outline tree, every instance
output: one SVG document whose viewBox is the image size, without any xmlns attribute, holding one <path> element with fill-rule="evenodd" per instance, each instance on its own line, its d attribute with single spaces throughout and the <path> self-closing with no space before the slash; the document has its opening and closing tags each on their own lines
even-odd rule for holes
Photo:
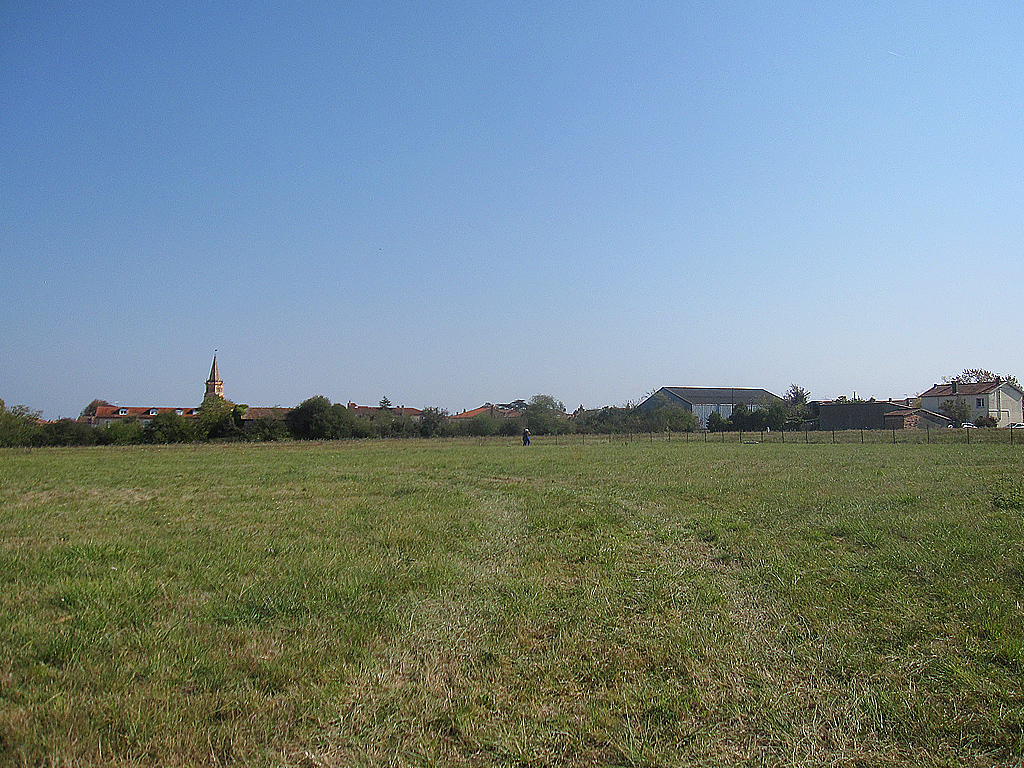
<svg viewBox="0 0 1024 768">
<path fill-rule="evenodd" d="M 248 421 L 243 424 L 243 431 L 247 440 L 254 442 L 268 442 L 288 439 L 290 435 L 287 426 L 282 419 L 270 417 L 262 417 L 258 419 Z"/>
<path fill-rule="evenodd" d="M 794 383 L 789 388 L 784 395 L 784 399 L 792 409 L 799 409 L 808 404 L 810 395 L 808 391 Z"/>
<path fill-rule="evenodd" d="M 1018 380 L 1013 375 L 1005 375 L 1001 376 L 985 369 L 975 368 L 977 369 L 966 369 L 961 373 L 952 377 L 943 377 L 943 383 L 955 383 L 960 384 L 990 382 L 999 380 L 1008 382 L 1020 388 Z"/>
<path fill-rule="evenodd" d="M 565 413 L 565 407 L 563 403 L 549 395 L 541 394 L 537 394 L 532 397 L 529 404 L 530 407 L 549 411 L 556 411 L 560 413 Z"/>
<path fill-rule="evenodd" d="M 728 421 L 731 423 L 731 428 L 740 431 L 756 431 L 759 427 L 758 423 L 757 412 L 752 410 L 744 403 L 739 403 L 734 406 Z"/>
<path fill-rule="evenodd" d="M 98 407 L 108 407 L 112 405 L 108 401 L 100 399 L 94 399 L 81 411 L 80 418 L 85 417 L 92 417 L 96 415 Z"/>
<path fill-rule="evenodd" d="M 728 421 L 726 421 L 719 412 L 715 411 L 709 415 L 707 423 L 707 429 L 712 432 L 719 432 L 728 430 L 730 426 Z"/>
<path fill-rule="evenodd" d="M 532 397 L 528 404 L 524 404 L 525 413 L 522 424 L 534 434 L 543 435 L 567 431 L 568 425 L 565 414 L 564 404 L 549 395 L 537 394 Z M 519 400 L 512 404 L 518 406 L 523 401 Z"/>
<path fill-rule="evenodd" d="M 318 395 L 307 399 L 286 414 L 285 419 L 286 424 L 293 435 L 300 439 L 323 439 L 328 429 L 327 424 L 328 420 L 327 416 L 331 407 L 331 403 L 326 397 Z"/>
<path fill-rule="evenodd" d="M 357 437 L 363 436 L 388 437 L 415 436 L 418 430 L 413 420 L 408 416 L 401 413 L 396 413 L 389 409 L 380 409 L 365 416 L 353 419 L 354 431 L 352 436 Z M 366 435 L 360 433 L 359 427 L 365 427 Z"/>
<path fill-rule="evenodd" d="M 692 432 L 697 431 L 700 427 L 699 419 L 693 412 L 677 405 L 660 405 L 644 415 L 642 427 L 647 431 L 659 431 Z"/>
<path fill-rule="evenodd" d="M 498 421 L 488 413 L 481 413 L 471 419 L 466 426 L 466 430 L 469 435 L 476 436 L 491 436 L 498 433 L 499 425 Z"/>
<path fill-rule="evenodd" d="M 439 437 L 443 435 L 447 429 L 449 416 L 448 412 L 444 409 L 433 407 L 427 407 L 422 410 L 419 425 L 419 432 L 422 437 Z"/>
<path fill-rule="evenodd" d="M 369 432 L 364 428 L 359 428 L 352 413 L 342 404 L 332 404 L 326 397 L 317 395 L 306 400 L 286 415 L 285 420 L 290 431 L 296 438 L 312 440 L 343 439 L 355 436 L 362 436 Z"/>
<path fill-rule="evenodd" d="M 198 416 L 196 426 L 197 437 L 201 439 L 226 439 L 242 437 L 242 418 L 248 406 L 235 404 L 229 400 L 218 396 L 206 397 L 198 410 Z"/>
<path fill-rule="evenodd" d="M 389 411 L 393 408 L 391 401 L 385 395 L 379 402 L 379 409 L 383 411 Z"/>
<path fill-rule="evenodd" d="M 96 428 L 97 437 L 99 442 L 106 445 L 131 445 L 143 442 L 144 434 L 144 427 L 134 416 L 126 419 L 117 421 L 103 428 Z"/>
<path fill-rule="evenodd" d="M 796 428 L 803 422 L 811 418 L 812 412 L 809 404 L 810 392 L 794 383 L 786 392 L 784 396 L 784 405 L 785 417 L 782 425 L 777 426 L 773 423 L 769 425 L 774 429 L 781 429 L 788 425 L 792 428 Z"/>
<path fill-rule="evenodd" d="M 777 431 L 784 429 L 789 415 L 787 407 L 783 404 L 779 403 L 774 403 L 762 412 L 762 426 Z"/>
<path fill-rule="evenodd" d="M 98 442 L 98 430 L 88 424 L 69 418 L 65 418 L 42 425 L 35 441 L 37 445 L 58 446 L 93 445 Z"/>
<path fill-rule="evenodd" d="M 23 405 L 18 405 L 8 409 L 0 399 L 0 446 L 27 446 L 32 444 L 41 430 L 39 419 L 41 412 L 32 410 Z"/>
<path fill-rule="evenodd" d="M 952 420 L 954 425 L 958 427 L 969 421 L 971 412 L 970 406 L 964 398 L 960 397 L 953 399 L 943 401 L 940 405 L 940 412 Z"/>
<path fill-rule="evenodd" d="M 145 425 L 144 436 L 147 442 L 158 443 L 180 443 L 192 441 L 195 437 L 195 426 L 174 411 L 166 411 L 155 416 Z"/>
</svg>

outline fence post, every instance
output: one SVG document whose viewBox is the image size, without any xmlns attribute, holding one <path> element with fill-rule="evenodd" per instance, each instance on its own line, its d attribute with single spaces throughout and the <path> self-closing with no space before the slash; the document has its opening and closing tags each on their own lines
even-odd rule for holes
<svg viewBox="0 0 1024 768">
<path fill-rule="evenodd" d="M 894 428 L 892 429 L 893 439 L 893 444 L 895 444 L 897 443 L 896 436 L 896 429 Z"/>
<path fill-rule="evenodd" d="M 831 432 L 832 440 L 832 444 L 835 444 L 835 430 L 832 430 Z"/>
</svg>

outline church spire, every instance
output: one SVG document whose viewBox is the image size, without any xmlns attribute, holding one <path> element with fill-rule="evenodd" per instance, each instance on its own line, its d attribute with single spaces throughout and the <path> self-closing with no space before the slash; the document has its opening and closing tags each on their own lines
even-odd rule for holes
<svg viewBox="0 0 1024 768">
<path fill-rule="evenodd" d="M 212 396 L 224 399 L 223 386 L 223 382 L 220 377 L 217 363 L 216 352 L 215 350 L 210 375 L 206 383 L 206 390 L 204 399 Z"/>
</svg>

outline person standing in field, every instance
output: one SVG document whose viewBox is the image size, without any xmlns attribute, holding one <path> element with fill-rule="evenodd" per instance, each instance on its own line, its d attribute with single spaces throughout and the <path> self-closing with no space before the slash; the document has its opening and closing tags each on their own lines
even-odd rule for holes
<svg viewBox="0 0 1024 768">
<path fill-rule="evenodd" d="M 524 430 L 522 438 L 524 446 L 531 446 L 531 438 L 530 433 L 528 428 Z"/>
</svg>

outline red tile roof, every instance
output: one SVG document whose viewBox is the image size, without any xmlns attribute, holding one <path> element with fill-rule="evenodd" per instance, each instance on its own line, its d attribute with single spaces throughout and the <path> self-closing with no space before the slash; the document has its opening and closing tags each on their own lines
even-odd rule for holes
<svg viewBox="0 0 1024 768">
<path fill-rule="evenodd" d="M 199 409 L 193 407 L 181 408 L 171 407 L 97 406 L 95 419 L 110 419 L 134 417 L 139 418 L 151 418 L 152 416 L 169 412 L 179 412 L 183 417 L 190 418 L 196 417 Z M 156 411 L 155 415 L 151 411 Z"/>
<path fill-rule="evenodd" d="M 364 416 L 371 416 L 381 411 L 380 406 L 361 406 L 357 405 L 353 402 L 348 402 L 347 406 L 350 411 L 357 415 Z M 422 410 L 408 407 L 392 407 L 388 410 L 395 415 L 406 416 L 414 418 L 418 417 L 422 415 Z"/>
<path fill-rule="evenodd" d="M 1003 382 L 995 381 L 990 382 L 970 383 L 957 383 L 955 393 L 953 390 L 953 384 L 937 384 L 919 396 L 923 397 L 950 397 L 954 395 L 978 395 L 991 393 L 997 389 Z"/>
<path fill-rule="evenodd" d="M 498 406 L 485 405 L 474 409 L 453 415 L 449 418 L 456 419 L 470 419 L 483 414 L 491 415 L 496 418 L 514 418 L 520 415 L 520 411 L 513 409 L 505 409 Z"/>
<path fill-rule="evenodd" d="M 243 421 L 249 421 L 263 418 L 282 419 L 292 409 L 285 407 L 247 407 L 242 417 Z"/>
</svg>

